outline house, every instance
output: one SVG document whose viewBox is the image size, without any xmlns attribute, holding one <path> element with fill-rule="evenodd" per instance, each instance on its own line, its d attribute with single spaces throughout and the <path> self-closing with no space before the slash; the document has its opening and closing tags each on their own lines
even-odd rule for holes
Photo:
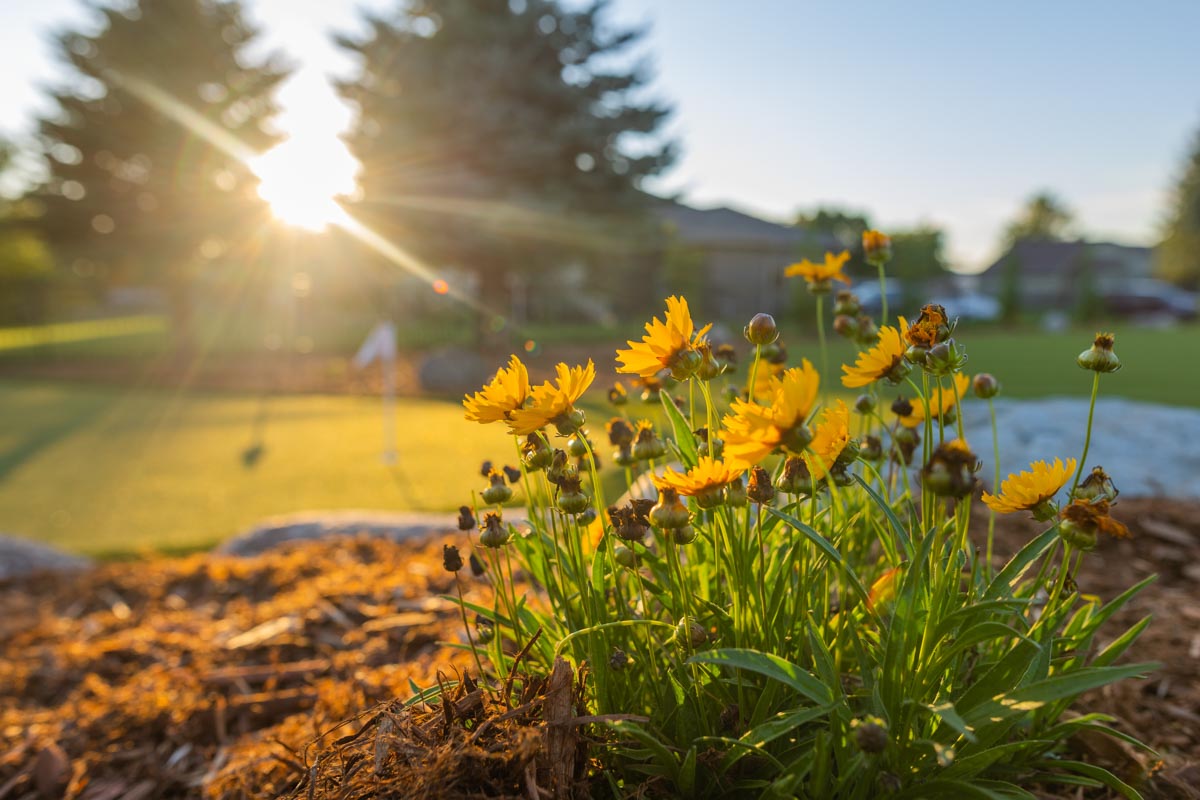
<svg viewBox="0 0 1200 800">
<path fill-rule="evenodd" d="M 684 263 L 675 265 L 675 270 L 683 269 L 690 273 L 685 277 L 674 274 L 671 264 L 666 269 L 666 291 L 693 291 L 707 314 L 726 320 L 746 319 L 759 312 L 777 314 L 787 310 L 794 295 L 795 281 L 784 281 L 784 267 L 802 257 L 818 257 L 826 251 L 843 248 L 834 237 L 767 221 L 728 207 L 698 208 L 673 202 L 663 204 L 658 211 L 670 237 L 674 257 Z M 688 284 L 684 286 L 671 285 L 679 282 Z"/>
<path fill-rule="evenodd" d="M 1025 311 L 1041 311 L 1055 309 L 1068 310 L 1074 307 L 1084 292 L 1103 297 L 1119 294 L 1123 289 L 1152 278 L 1152 248 L 1102 242 L 1038 240 L 1031 239 L 1018 242 L 980 275 L 980 286 L 983 292 L 1002 298 L 1015 285 L 1017 298 Z"/>
</svg>

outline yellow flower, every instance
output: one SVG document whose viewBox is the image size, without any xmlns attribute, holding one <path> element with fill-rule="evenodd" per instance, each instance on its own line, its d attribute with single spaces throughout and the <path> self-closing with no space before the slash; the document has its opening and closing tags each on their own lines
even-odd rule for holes
<svg viewBox="0 0 1200 800">
<path fill-rule="evenodd" d="M 827 291 L 829 282 L 835 279 L 849 286 L 851 280 L 842 273 L 844 266 L 851 256 L 847 249 L 838 254 L 826 252 L 823 263 L 815 263 L 804 259 L 787 267 L 784 273 L 786 277 L 803 276 L 810 287 L 823 285 Z"/>
<path fill-rule="evenodd" d="M 645 379 L 653 378 L 664 369 L 671 371 L 673 376 L 680 380 L 688 378 L 700 364 L 702 359 L 696 347 L 712 326 L 706 326 L 696 333 L 686 299 L 673 296 L 666 299 L 667 310 L 666 321 L 662 322 L 656 317 L 645 326 L 646 333 L 641 342 L 628 341 L 629 350 L 617 350 L 618 372 L 638 375 Z"/>
<path fill-rule="evenodd" d="M 518 435 L 528 435 L 551 423 L 558 425 L 577 428 L 582 425 L 582 413 L 574 409 L 574 404 L 584 394 L 595 378 L 595 367 L 590 359 L 585 368 L 580 366 L 570 368 L 564 363 L 559 363 L 556 368 L 556 384 L 548 381 L 532 389 L 532 403 L 527 407 L 513 411 L 508 422 L 511 432 Z M 580 419 L 572 420 L 577 414 Z"/>
<path fill-rule="evenodd" d="M 788 442 L 791 435 L 799 426 L 803 425 L 815 404 L 819 390 L 820 376 L 806 358 L 801 366 L 786 370 L 779 376 L 769 376 L 766 389 L 771 404 L 765 406 L 739 398 L 733 402 L 731 415 L 725 416 L 722 437 L 725 442 L 724 456 L 732 465 L 747 468 L 759 462 L 779 446 L 798 454 L 803 450 L 805 441 Z"/>
<path fill-rule="evenodd" d="M 817 426 L 807 452 L 803 456 L 814 481 L 823 480 L 849 441 L 849 410 L 843 401 L 838 400 L 836 406 L 825 408 L 821 415 L 821 421 Z"/>
<path fill-rule="evenodd" d="M 1041 461 L 1030 463 L 1030 471 L 1023 471 L 1018 474 L 1011 474 L 1001 483 L 999 496 L 985 492 L 982 497 L 984 503 L 994 511 L 1005 514 L 1023 511 L 1033 511 L 1053 498 L 1071 477 L 1077 465 L 1076 459 L 1069 458 L 1064 466 L 1061 459 L 1056 458 L 1053 465 Z"/>
<path fill-rule="evenodd" d="M 866 386 L 873 382 L 896 374 L 896 370 L 906 363 L 903 359 L 906 348 L 902 338 L 907 334 L 907 321 L 901 317 L 899 329 L 886 325 L 880 329 L 878 343 L 867 351 L 859 353 L 854 366 L 842 365 L 843 373 L 842 384 L 850 389 Z"/>
<path fill-rule="evenodd" d="M 937 387 L 931 390 L 931 406 L 934 410 L 931 418 L 936 421 L 944 416 L 955 407 L 958 399 L 966 396 L 966 392 L 970 386 L 971 381 L 969 376 L 961 373 L 956 373 L 953 378 L 955 389 Z M 900 417 L 899 420 L 902 425 L 909 428 L 915 428 L 923 425 L 926 417 L 926 404 L 922 398 L 916 398 L 912 401 L 913 411 L 911 415 Z"/>
<path fill-rule="evenodd" d="M 891 258 L 892 248 L 890 237 L 877 230 L 867 230 L 862 233 L 862 246 L 866 260 L 870 263 L 879 266 L 883 265 Z"/>
<path fill-rule="evenodd" d="M 654 477 L 653 481 L 658 489 L 672 489 L 682 496 L 695 496 L 718 491 L 740 476 L 745 470 L 741 468 L 736 468 L 709 456 L 701 457 L 696 466 L 684 473 L 680 473 L 668 466 L 663 475 Z"/>
<path fill-rule="evenodd" d="M 485 424 L 498 421 L 510 420 L 514 412 L 523 407 L 529 395 L 529 382 L 527 369 L 517 356 L 513 354 L 507 367 L 499 369 L 494 378 L 478 392 L 471 396 L 464 396 L 463 404 L 466 410 L 465 418 L 469 421 L 475 421 Z"/>
<path fill-rule="evenodd" d="M 768 402 L 772 396 L 773 392 L 771 381 L 781 376 L 787 368 L 785 362 L 775 363 L 761 359 L 754 381 L 754 398 Z"/>
</svg>

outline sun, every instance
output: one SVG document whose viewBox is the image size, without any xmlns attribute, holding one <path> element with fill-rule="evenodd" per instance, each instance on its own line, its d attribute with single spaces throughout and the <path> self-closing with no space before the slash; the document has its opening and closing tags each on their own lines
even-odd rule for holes
<svg viewBox="0 0 1200 800">
<path fill-rule="evenodd" d="M 347 218 L 336 198 L 351 194 L 355 189 L 355 180 L 358 164 L 339 139 L 292 137 L 251 161 L 250 167 L 259 179 L 258 194 L 267 202 L 275 216 L 285 223 L 313 231 L 320 231 Z"/>
</svg>

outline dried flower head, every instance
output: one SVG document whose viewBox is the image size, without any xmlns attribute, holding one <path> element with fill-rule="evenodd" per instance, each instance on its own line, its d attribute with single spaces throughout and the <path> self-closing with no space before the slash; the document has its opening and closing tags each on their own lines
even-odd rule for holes
<svg viewBox="0 0 1200 800">
<path fill-rule="evenodd" d="M 936 448 L 929 461 L 922 470 L 922 483 L 938 496 L 960 498 L 965 497 L 973 491 L 976 483 L 975 473 L 979 470 L 980 462 L 964 440 L 956 439 L 944 442 Z"/>
<path fill-rule="evenodd" d="M 1115 336 L 1110 333 L 1097 333 L 1094 340 L 1092 347 L 1080 354 L 1077 359 L 1078 365 L 1082 368 L 1094 371 L 1098 373 L 1111 373 L 1119 370 L 1122 366 L 1120 360 L 1113 351 Z"/>
<path fill-rule="evenodd" d="M 476 526 L 476 521 L 471 508 L 468 506 L 464 505 L 460 506 L 457 524 L 458 530 L 462 531 L 473 530 Z"/>
<path fill-rule="evenodd" d="M 462 569 L 464 565 L 461 555 L 457 546 L 447 544 L 443 546 L 443 567 L 447 572 L 456 573 Z"/>
<path fill-rule="evenodd" d="M 951 335 L 951 328 L 944 307 L 936 304 L 927 304 L 922 309 L 916 322 L 909 326 L 905 334 L 905 338 L 908 344 L 920 348 L 929 349 L 945 341 Z"/>
</svg>

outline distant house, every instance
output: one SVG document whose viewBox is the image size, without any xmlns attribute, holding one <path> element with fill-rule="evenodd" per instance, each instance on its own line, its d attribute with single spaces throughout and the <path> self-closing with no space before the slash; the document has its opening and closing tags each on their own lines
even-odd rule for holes
<svg viewBox="0 0 1200 800">
<path fill-rule="evenodd" d="M 812 257 L 841 246 L 833 237 L 767 221 L 727 207 L 702 209 L 676 203 L 660 206 L 659 213 L 668 230 L 676 256 L 687 260 L 685 267 L 690 273 L 688 282 L 697 292 L 706 313 L 727 320 L 747 319 L 757 312 L 780 313 L 788 308 L 795 286 L 793 281 L 784 282 L 783 269 L 803 256 Z"/>
<path fill-rule="evenodd" d="M 1117 294 L 1137 281 L 1143 281 L 1152 277 L 1152 248 L 1102 242 L 1034 240 L 1023 240 L 1016 244 L 980 275 L 980 288 L 986 293 L 996 296 L 1003 296 L 1010 281 L 1014 281 L 1021 305 L 1025 310 L 1036 311 L 1055 309 L 1069 310 L 1085 290 L 1100 296 Z"/>
</svg>

